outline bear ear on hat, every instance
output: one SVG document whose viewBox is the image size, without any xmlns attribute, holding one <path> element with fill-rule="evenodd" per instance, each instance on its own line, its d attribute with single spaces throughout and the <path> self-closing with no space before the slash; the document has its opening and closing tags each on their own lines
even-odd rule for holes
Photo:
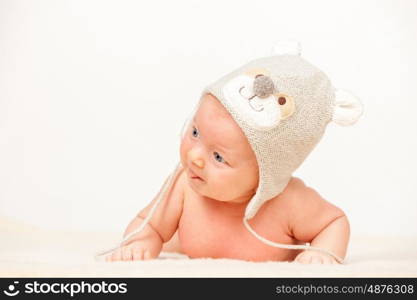
<svg viewBox="0 0 417 300">
<path fill-rule="evenodd" d="M 345 90 L 337 89 L 336 88 L 335 92 L 334 113 L 333 111 L 332 121 L 337 124 L 342 126 L 346 126 L 353 125 L 361 116 L 363 112 L 363 105 L 359 99 L 351 93 Z"/>
</svg>

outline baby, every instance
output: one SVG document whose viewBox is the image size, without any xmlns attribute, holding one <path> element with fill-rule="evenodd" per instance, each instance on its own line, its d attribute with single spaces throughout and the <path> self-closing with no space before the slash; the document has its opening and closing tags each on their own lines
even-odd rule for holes
<svg viewBox="0 0 417 300">
<path fill-rule="evenodd" d="M 154 200 L 131 221 L 124 233 L 125 241 L 114 251 L 105 257 L 106 261 L 131 261 L 157 258 L 162 250 L 180 252 L 192 258 L 229 258 L 250 261 L 294 261 L 302 263 L 341 263 L 346 254 L 349 238 L 349 222 L 344 212 L 321 197 L 313 188 L 306 186 L 302 180 L 291 175 L 319 141 L 328 122 L 333 121 L 342 125 L 353 124 L 361 115 L 361 106 L 357 99 L 349 94 L 334 90 L 326 76 L 296 54 L 282 54 L 256 60 L 225 76 L 205 89 L 192 118 L 186 126 L 182 136 L 180 148 L 180 163 L 172 177 L 169 189 L 163 188 Z M 141 226 L 140 232 L 134 232 Z"/>
</svg>

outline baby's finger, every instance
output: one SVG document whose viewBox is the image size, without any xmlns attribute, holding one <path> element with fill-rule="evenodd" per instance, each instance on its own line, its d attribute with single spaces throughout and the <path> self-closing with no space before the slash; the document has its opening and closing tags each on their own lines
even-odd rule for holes
<svg viewBox="0 0 417 300">
<path fill-rule="evenodd" d="M 114 261 L 120 261 L 122 258 L 121 249 L 119 248 L 117 249 L 112 253 L 111 260 Z"/>
<path fill-rule="evenodd" d="M 328 256 L 324 256 L 323 258 L 322 256 L 322 263 L 325 264 L 332 264 L 332 260 L 333 260 L 332 258 Z"/>
<path fill-rule="evenodd" d="M 298 255 L 294 260 L 294 262 L 301 263 L 302 256 Z"/>
<path fill-rule="evenodd" d="M 122 251 L 122 260 L 125 261 L 131 261 L 133 257 L 132 255 L 132 251 L 131 247 L 127 246 L 125 246 L 124 248 L 123 246 L 121 253 Z"/>
<path fill-rule="evenodd" d="M 338 265 L 340 263 L 332 257 L 330 260 L 330 263 L 334 265 Z"/>
<path fill-rule="evenodd" d="M 299 256 L 297 261 L 300 263 L 305 264 L 309 264 L 311 261 L 311 256 L 307 255 L 304 252 L 303 254 Z"/>
<path fill-rule="evenodd" d="M 144 255 L 143 251 L 144 253 L 143 249 L 139 248 L 135 248 L 137 249 L 133 249 L 133 260 L 143 260 Z"/>
<path fill-rule="evenodd" d="M 145 250 L 144 253 L 144 260 L 148 260 L 151 259 L 151 254 L 149 250 Z"/>
<path fill-rule="evenodd" d="M 323 261 L 321 256 L 313 256 L 311 260 L 311 263 L 314 264 L 323 264 Z"/>
</svg>

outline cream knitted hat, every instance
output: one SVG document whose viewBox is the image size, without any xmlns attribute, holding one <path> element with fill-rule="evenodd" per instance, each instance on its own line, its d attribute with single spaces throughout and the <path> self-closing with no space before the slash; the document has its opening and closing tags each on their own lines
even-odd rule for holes
<svg viewBox="0 0 417 300">
<path fill-rule="evenodd" d="M 248 204 L 245 213 L 245 218 L 249 219 L 253 217 L 264 202 L 280 194 L 287 185 L 293 172 L 298 168 L 322 137 L 327 124 L 332 120 L 341 125 L 353 124 L 362 113 L 362 107 L 358 99 L 346 92 L 342 92 L 335 89 L 326 75 L 317 68 L 300 57 L 300 47 L 298 43 L 294 43 L 293 47 L 286 42 L 283 53 L 254 60 L 227 74 L 205 88 L 202 94 L 209 93 L 215 96 L 224 106 L 245 134 L 256 156 L 259 168 L 259 184 L 255 194 Z M 276 49 L 280 50 L 279 44 Z"/>
</svg>

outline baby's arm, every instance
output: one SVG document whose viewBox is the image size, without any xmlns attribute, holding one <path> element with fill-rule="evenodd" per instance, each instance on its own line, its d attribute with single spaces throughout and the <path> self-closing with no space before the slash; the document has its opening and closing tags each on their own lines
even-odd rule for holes
<svg viewBox="0 0 417 300">
<path fill-rule="evenodd" d="M 151 219 L 140 233 L 133 235 L 130 239 L 123 243 L 123 246 L 116 250 L 110 255 L 106 257 L 106 261 L 114 261 L 121 260 L 125 261 L 149 259 L 156 258 L 159 254 L 162 248 L 163 243 L 169 241 L 176 231 L 182 212 L 184 193 L 185 176 L 182 169 L 175 182 L 174 181 L 172 190 L 160 203 Z M 131 232 L 138 228 L 150 211 L 161 192 L 161 190 L 150 204 L 143 209 L 138 214 L 129 224 L 124 233 L 123 238 Z"/>
<path fill-rule="evenodd" d="M 311 246 L 321 248 L 327 250 L 343 259 L 346 254 L 350 233 L 350 228 L 348 220 L 343 211 L 325 200 L 312 188 L 306 186 L 300 179 L 298 183 L 299 187 L 294 193 L 292 199 L 290 225 L 290 231 L 294 238 L 303 242 L 309 242 Z M 306 250 L 299 254 L 294 260 L 301 263 L 336 263 L 336 260 L 331 256 L 321 252 L 310 250 Z"/>
</svg>

